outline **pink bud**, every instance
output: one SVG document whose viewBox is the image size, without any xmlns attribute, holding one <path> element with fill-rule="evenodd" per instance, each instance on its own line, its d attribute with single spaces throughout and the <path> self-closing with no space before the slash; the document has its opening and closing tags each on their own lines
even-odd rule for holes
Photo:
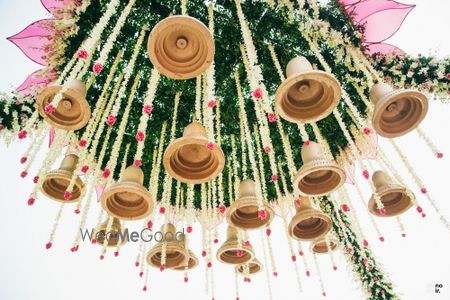
<svg viewBox="0 0 450 300">
<path fill-rule="evenodd" d="M 108 116 L 106 123 L 109 126 L 113 126 L 116 122 L 116 117 L 113 115 L 109 115 L 111 116 Z"/>
<path fill-rule="evenodd" d="M 363 131 L 364 131 L 364 134 L 369 135 L 371 134 L 371 129 L 367 127 L 365 127 Z"/>
<path fill-rule="evenodd" d="M 266 235 L 269 236 L 271 235 L 271 230 L 272 229 L 268 228 L 266 230 Z"/>
<path fill-rule="evenodd" d="M 349 206 L 347 204 L 343 204 L 342 203 L 341 208 L 344 212 L 349 212 L 350 210 Z"/>
<path fill-rule="evenodd" d="M 165 207 L 160 207 L 159 212 L 160 214 L 164 214 L 166 211 Z"/>
<path fill-rule="evenodd" d="M 272 123 L 276 121 L 277 119 L 276 115 L 272 113 L 270 113 L 269 112 L 268 117 L 269 122 L 270 122 Z"/>
<path fill-rule="evenodd" d="M 64 199 L 66 200 L 70 200 L 72 195 L 71 194 L 70 192 L 66 191 L 64 193 Z"/>
<path fill-rule="evenodd" d="M 81 147 L 85 147 L 87 143 L 87 141 L 83 139 L 82 138 L 79 142 L 79 146 Z"/>
<path fill-rule="evenodd" d="M 88 56 L 88 52 L 86 50 L 82 49 L 77 52 L 77 57 L 81 59 L 86 59 Z"/>
<path fill-rule="evenodd" d="M 208 102 L 208 107 L 211 108 L 215 107 L 216 105 L 216 101 L 214 100 L 212 100 Z"/>
<path fill-rule="evenodd" d="M 443 158 L 444 154 L 443 156 L 443 153 L 438 152 L 437 154 L 436 152 L 436 156 L 438 159 Z"/>
<path fill-rule="evenodd" d="M 19 131 L 18 136 L 19 139 L 25 139 L 27 136 L 27 131 L 23 130 L 21 131 Z"/>
<path fill-rule="evenodd" d="M 210 141 L 207 145 L 207 148 L 212 151 L 214 150 L 214 148 L 215 144 L 211 142 Z"/>
<path fill-rule="evenodd" d="M 110 176 L 111 171 L 108 169 L 104 169 L 102 173 L 102 177 L 106 179 L 107 178 Z"/>
<path fill-rule="evenodd" d="M 140 160 L 134 160 L 134 165 L 138 167 L 142 166 L 142 161 Z"/>
<path fill-rule="evenodd" d="M 152 112 L 153 111 L 153 107 L 150 105 L 144 105 L 143 110 L 144 113 L 148 115 L 150 115 Z"/>
<path fill-rule="evenodd" d="M 150 219 L 147 224 L 147 228 L 151 229 L 153 227 L 153 223 Z"/>
<path fill-rule="evenodd" d="M 368 171 L 366 170 L 364 170 L 362 174 L 363 175 L 365 179 L 369 179 L 369 175 L 370 176 Z"/>
<path fill-rule="evenodd" d="M 28 205 L 30 206 L 34 204 L 35 202 L 35 198 L 31 197 L 30 197 L 27 202 Z"/>
<path fill-rule="evenodd" d="M 100 73 L 103 69 L 103 65 L 100 63 L 95 63 L 93 66 L 93 72 L 97 74 L 97 75 L 100 74 Z"/>
<path fill-rule="evenodd" d="M 264 148 L 265 153 L 267 153 L 267 154 L 271 152 L 271 148 L 267 146 L 265 147 Z"/>
<path fill-rule="evenodd" d="M 136 134 L 136 139 L 138 142 L 142 142 L 144 140 L 145 136 L 143 132 L 142 131 L 138 131 Z"/>
<path fill-rule="evenodd" d="M 47 115 L 51 115 L 54 112 L 55 108 L 52 104 L 47 104 L 44 108 L 44 110 Z"/>
<path fill-rule="evenodd" d="M 222 204 L 220 205 L 219 206 L 219 212 L 223 215 L 226 211 L 226 207 Z"/>
<path fill-rule="evenodd" d="M 74 211 L 75 214 L 80 214 L 80 209 L 77 209 L 75 210 Z"/>
<path fill-rule="evenodd" d="M 27 161 L 27 157 L 21 157 L 20 162 L 22 164 L 23 164 Z"/>
<path fill-rule="evenodd" d="M 86 174 L 89 169 L 89 166 L 85 165 L 84 164 L 81 168 L 81 172 L 85 174 Z"/>
<path fill-rule="evenodd" d="M 278 178 L 277 174 L 274 174 L 274 176 L 273 174 L 271 178 L 272 182 L 276 182 L 278 179 Z"/>
<path fill-rule="evenodd" d="M 49 242 L 45 245 L 46 249 L 50 249 L 52 246 L 52 242 Z"/>
<path fill-rule="evenodd" d="M 259 87 L 257 87 L 253 92 L 252 94 L 255 99 L 261 99 L 263 95 L 263 92 L 261 88 Z"/>
<path fill-rule="evenodd" d="M 259 218 L 262 220 L 266 219 L 267 215 L 266 211 L 264 210 L 259 210 L 258 213 Z"/>
<path fill-rule="evenodd" d="M 40 176 L 35 176 L 33 179 L 33 181 L 35 184 L 38 183 L 39 177 Z"/>
<path fill-rule="evenodd" d="M 192 229 L 193 230 L 191 226 L 188 226 L 187 229 L 187 233 L 192 233 Z"/>
<path fill-rule="evenodd" d="M 25 178 L 28 174 L 28 172 L 26 171 L 22 171 L 20 175 L 20 177 Z"/>
<path fill-rule="evenodd" d="M 201 254 L 202 257 L 206 257 L 207 254 L 205 250 L 203 250 Z"/>
</svg>

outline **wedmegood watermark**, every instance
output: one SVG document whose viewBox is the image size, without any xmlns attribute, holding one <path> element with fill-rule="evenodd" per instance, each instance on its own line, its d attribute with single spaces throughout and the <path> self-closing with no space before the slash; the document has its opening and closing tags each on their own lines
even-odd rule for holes
<svg viewBox="0 0 450 300">
<path fill-rule="evenodd" d="M 153 239 L 157 242 L 165 241 L 168 242 L 183 242 L 185 237 L 184 228 L 180 231 L 177 231 L 174 235 L 172 232 L 168 232 L 164 233 L 160 231 L 153 232 L 152 229 L 146 228 L 142 229 L 140 232 L 136 231 L 129 231 L 128 228 L 124 230 L 113 231 L 113 230 L 107 232 L 103 231 L 104 230 L 95 232 L 94 228 L 89 231 L 88 229 L 84 229 L 84 230 L 80 228 L 81 237 L 83 241 L 87 240 L 91 242 L 94 240 L 102 240 L 106 239 L 109 243 L 110 238 L 119 241 L 117 242 L 126 241 L 136 242 L 140 240 L 145 242 L 149 242 L 153 240 Z"/>
</svg>

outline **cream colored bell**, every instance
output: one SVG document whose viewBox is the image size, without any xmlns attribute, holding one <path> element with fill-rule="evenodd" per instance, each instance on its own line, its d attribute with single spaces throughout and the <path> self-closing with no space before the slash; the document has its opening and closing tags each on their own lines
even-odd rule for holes
<svg viewBox="0 0 450 300">
<path fill-rule="evenodd" d="M 313 208 L 312 204 L 309 198 L 305 197 L 301 197 L 299 207 L 296 203 L 296 209 L 297 213 L 292 219 L 290 223 L 288 228 L 290 236 L 294 239 L 304 241 L 309 241 L 317 239 L 324 236 L 330 232 L 332 226 L 332 222 L 329 216 L 317 209 Z"/>
<path fill-rule="evenodd" d="M 143 185 L 144 175 L 141 169 L 137 166 L 131 165 L 125 169 L 123 176 L 120 178 L 119 182 L 106 189 L 101 196 L 100 201 L 102 206 L 108 213 L 110 215 L 122 220 L 136 220 L 141 219 L 149 215 L 153 209 L 154 205 L 154 201 L 153 197 Z"/>
<path fill-rule="evenodd" d="M 174 270 L 181 271 L 190 270 L 194 268 L 198 265 L 199 261 L 194 252 L 187 248 L 187 241 L 183 242 L 180 243 L 185 250 L 187 249 L 187 251 L 188 258 L 183 266 L 173 268 Z M 184 238 L 187 239 L 187 237 Z"/>
<path fill-rule="evenodd" d="M 186 262 L 190 257 L 190 255 L 184 246 L 185 241 L 180 241 L 176 239 L 176 227 L 172 224 L 168 223 L 163 225 L 160 230 L 162 234 L 162 240 L 155 245 L 148 253 L 146 259 L 148 264 L 153 267 L 158 268 L 162 267 L 162 261 L 163 243 L 166 243 L 166 261 L 163 267 L 176 269 L 177 268 L 184 268 Z M 169 241 L 169 237 L 174 237 L 172 238 Z M 167 237 L 167 240 L 164 238 Z"/>
<path fill-rule="evenodd" d="M 286 78 L 277 89 L 275 96 L 275 110 L 281 117 L 291 122 L 302 123 L 316 122 L 328 116 L 339 103 L 341 96 L 341 88 L 339 83 L 333 75 L 323 71 L 313 70 L 312 66 L 308 60 L 303 56 L 299 56 L 292 59 L 288 64 L 286 68 Z"/>
<path fill-rule="evenodd" d="M 248 275 L 253 275 L 259 273 L 263 268 L 262 264 L 261 263 L 258 259 L 255 258 L 249 262 L 245 264 L 237 265 L 235 268 L 236 271 L 245 276 Z M 246 269 L 247 267 L 247 271 Z"/>
<path fill-rule="evenodd" d="M 215 48 L 213 36 L 205 25 L 195 18 L 184 15 L 177 15 L 168 17 L 159 22 L 152 30 L 149 38 L 147 47 L 149 56 L 152 63 L 158 70 L 161 73 L 173 79 L 182 80 L 193 78 L 203 73 L 211 64 L 214 58 Z"/>
<path fill-rule="evenodd" d="M 382 83 L 378 83 L 371 88 L 370 95 L 370 101 L 375 105 L 372 119 L 372 123 L 375 130 L 380 136 L 391 138 L 402 136 L 415 129 L 420 124 L 427 114 L 428 108 L 428 99 L 426 95 L 418 91 L 398 89 L 394 91 L 388 84 Z"/>
<path fill-rule="evenodd" d="M 41 190 L 43 194 L 52 199 L 60 202 L 69 203 L 77 202 L 81 196 L 81 192 L 84 187 L 84 184 L 81 179 L 77 176 L 72 190 L 70 199 L 66 200 L 64 197 L 65 192 L 70 184 L 73 174 L 78 162 L 78 156 L 71 154 L 66 156 L 65 156 L 59 168 L 59 169 L 48 172 L 45 176 L 45 178 L 41 187 Z"/>
<path fill-rule="evenodd" d="M 109 231 L 107 231 L 108 224 L 109 220 L 107 220 L 101 224 L 99 226 L 96 232 L 95 237 L 98 245 L 102 246 L 105 240 L 105 236 L 107 239 L 107 247 L 117 247 L 118 244 L 123 245 L 128 241 L 125 232 L 121 227 L 121 223 L 119 219 L 113 217 L 113 222 L 111 227 Z"/>
<path fill-rule="evenodd" d="M 253 250 L 251 246 L 246 246 L 243 241 L 241 247 L 238 246 L 237 229 L 231 226 L 228 226 L 227 233 L 227 239 L 217 251 L 216 257 L 219 261 L 223 263 L 237 265 L 246 263 L 250 261 L 254 258 L 254 254 Z M 239 255 L 239 252 L 242 252 L 241 255 Z"/>
<path fill-rule="evenodd" d="M 207 182 L 218 176 L 223 169 L 225 160 L 224 154 L 220 146 L 216 144 L 211 151 L 208 147 L 209 142 L 207 138 L 207 133 L 204 127 L 200 123 L 194 122 L 184 128 L 183 136 L 172 142 L 165 151 L 163 159 L 164 167 L 168 174 L 177 180 L 185 183 L 194 184 L 198 184 Z"/>
<path fill-rule="evenodd" d="M 274 213 L 270 205 L 264 204 L 264 209 L 266 213 L 266 217 L 262 220 L 259 216 L 259 207 L 256 194 L 256 186 L 254 181 L 249 179 L 241 181 L 239 188 L 239 198 L 234 202 L 231 205 L 227 210 L 226 216 L 228 224 L 234 227 L 246 230 L 253 229 L 257 229 L 265 226 L 272 221 Z"/>
<path fill-rule="evenodd" d="M 304 144 L 301 150 L 301 153 L 303 164 L 298 171 L 294 178 L 294 190 L 301 195 L 306 196 L 321 196 L 331 193 L 336 190 L 344 184 L 346 177 L 344 170 L 337 164 L 334 161 L 328 160 L 324 154 L 320 145 L 314 142 L 309 142 L 309 145 Z"/>
<path fill-rule="evenodd" d="M 409 197 L 414 196 L 412 193 L 408 193 L 405 187 L 401 185 L 393 183 L 392 179 L 384 172 L 380 171 L 375 171 L 372 178 L 377 193 L 380 198 L 380 201 L 383 203 L 385 212 L 383 215 L 380 211 L 377 206 L 374 194 L 370 199 L 368 205 L 369 211 L 373 214 L 380 217 L 387 217 L 396 216 L 401 214 L 405 212 L 413 206 L 413 199 Z"/>
<path fill-rule="evenodd" d="M 329 244 L 328 246 L 325 237 L 322 237 L 318 239 L 312 241 L 310 247 L 311 252 L 317 254 L 321 254 L 328 253 L 335 250 L 339 244 L 339 241 L 334 237 L 329 235 L 327 238 Z"/>
<path fill-rule="evenodd" d="M 86 99 L 86 94 L 87 92 L 85 84 L 79 80 L 73 80 L 68 82 L 66 91 L 63 93 L 62 98 L 55 110 L 50 114 L 45 113 L 45 107 L 49 104 L 62 88 L 62 86 L 53 86 L 45 88 L 37 97 L 36 102 L 38 112 L 47 122 L 57 128 L 68 130 L 77 130 L 83 128 L 88 123 L 91 114 L 90 107 Z"/>
</svg>

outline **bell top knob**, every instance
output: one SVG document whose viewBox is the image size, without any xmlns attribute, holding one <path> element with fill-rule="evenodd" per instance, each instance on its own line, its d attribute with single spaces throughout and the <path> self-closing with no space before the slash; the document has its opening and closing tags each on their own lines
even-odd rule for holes
<svg viewBox="0 0 450 300">
<path fill-rule="evenodd" d="M 235 227 L 229 226 L 228 225 L 227 232 L 227 241 L 232 240 L 236 240 L 237 238 L 237 231 Z"/>
<path fill-rule="evenodd" d="M 133 182 L 137 183 L 141 185 L 143 184 L 144 176 L 143 171 L 138 167 L 134 165 L 131 165 L 125 169 L 123 176 L 121 177 L 120 182 L 127 182 L 125 181 Z"/>
<path fill-rule="evenodd" d="M 68 89 L 71 89 L 76 91 L 85 98 L 87 93 L 86 85 L 80 80 L 76 79 L 69 81 L 66 85 Z"/>
<path fill-rule="evenodd" d="M 201 136 L 206 137 L 207 135 L 206 129 L 199 123 L 197 122 L 193 122 L 184 128 L 183 134 L 183 138 L 184 137 Z"/>
<path fill-rule="evenodd" d="M 163 224 L 160 229 L 160 233 L 161 232 L 165 235 L 167 233 L 171 233 L 173 236 L 174 237 L 176 233 L 176 228 L 173 224 L 169 223 L 165 224 Z"/>
<path fill-rule="evenodd" d="M 301 56 L 298 56 L 290 60 L 286 67 L 286 77 L 289 78 L 289 77 L 300 73 L 307 72 L 312 70 L 312 66 L 311 64 L 305 57 Z"/>
<path fill-rule="evenodd" d="M 321 146 L 317 143 L 310 141 L 308 145 L 303 145 L 303 146 L 301 150 L 301 155 L 303 163 L 304 165 L 308 162 L 324 158 L 324 155 Z"/>
<path fill-rule="evenodd" d="M 376 171 L 372 176 L 372 180 L 376 189 L 378 189 L 384 186 L 392 183 L 392 179 L 384 172 L 382 171 Z"/>
<path fill-rule="evenodd" d="M 61 163 L 60 168 L 60 169 L 72 172 L 74 171 L 78 162 L 78 156 L 74 154 L 68 154 L 70 155 L 66 155 Z"/>
<path fill-rule="evenodd" d="M 299 205 L 295 204 L 295 208 L 297 212 L 301 212 L 300 211 L 308 208 L 312 208 L 312 204 L 310 199 L 307 197 L 303 197 L 303 196 L 299 198 L 300 202 L 300 204 Z"/>
<path fill-rule="evenodd" d="M 377 83 L 371 88 L 370 93 L 370 100 L 375 106 L 379 100 L 385 95 L 388 93 L 392 92 L 393 90 L 390 85 L 389 85 L 385 83 Z"/>
<path fill-rule="evenodd" d="M 251 196 L 255 196 L 255 183 L 254 181 L 249 179 L 245 179 L 240 182 L 239 189 L 239 198 Z"/>
</svg>

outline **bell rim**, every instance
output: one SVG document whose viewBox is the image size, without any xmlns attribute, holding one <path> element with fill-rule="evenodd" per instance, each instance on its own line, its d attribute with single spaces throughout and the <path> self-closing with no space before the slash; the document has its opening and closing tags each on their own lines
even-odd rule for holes
<svg viewBox="0 0 450 300">
<path fill-rule="evenodd" d="M 337 79 L 332 75 L 324 71 L 318 70 L 309 71 L 300 73 L 291 76 L 285 79 L 278 87 L 274 96 L 274 101 L 275 111 L 284 119 L 290 122 L 295 123 L 307 123 L 320 121 L 330 115 L 337 106 L 341 98 L 342 94 L 340 85 Z M 281 102 L 285 94 L 293 84 L 303 79 L 306 76 L 313 76 L 317 77 L 322 78 L 329 83 L 329 86 L 333 89 L 334 93 L 334 99 L 333 104 L 329 107 L 321 114 L 317 117 L 313 118 L 304 118 L 298 119 L 290 116 L 282 109 Z"/>
<path fill-rule="evenodd" d="M 266 218 L 263 220 L 264 222 L 256 227 L 246 227 L 238 226 L 232 219 L 233 214 L 239 209 L 244 207 L 255 206 L 259 208 L 256 197 L 246 196 L 248 197 L 242 197 L 233 202 L 228 208 L 226 213 L 226 217 L 227 223 L 236 228 L 247 230 L 256 230 L 261 228 L 272 222 L 274 215 L 274 211 L 267 203 L 263 203 L 266 213 Z"/>
<path fill-rule="evenodd" d="M 236 272 L 239 272 L 240 274 L 244 274 L 243 271 L 240 270 L 241 266 L 242 268 L 247 264 L 253 264 L 257 265 L 259 269 L 255 272 L 249 272 L 248 276 L 249 275 L 252 275 L 260 273 L 263 269 L 264 267 L 260 261 L 255 257 L 255 258 L 247 263 L 236 265 L 235 268 Z"/>
<path fill-rule="evenodd" d="M 216 259 L 222 263 L 228 264 L 231 265 L 235 265 L 244 264 L 254 259 L 255 255 L 253 250 L 251 247 L 245 246 L 243 242 L 242 245 L 239 249 L 237 240 L 228 240 L 217 250 L 216 255 Z M 241 250 L 246 252 L 250 256 L 249 259 L 244 262 L 235 263 L 224 260 L 223 260 L 221 256 L 224 252 L 229 251 L 239 251 L 237 250 Z"/>
<path fill-rule="evenodd" d="M 212 64 L 215 56 L 215 48 L 214 37 L 204 23 L 193 17 L 185 15 L 174 15 L 165 18 L 157 23 L 153 28 L 148 39 L 147 46 L 147 53 L 150 60 L 160 73 L 174 80 L 185 80 L 194 78 L 206 71 Z M 158 61 L 154 45 L 155 45 L 159 34 L 159 29 L 171 26 L 181 19 L 189 20 L 194 22 L 192 26 L 197 32 L 206 38 L 205 47 L 207 50 L 207 55 L 204 63 L 196 71 L 192 71 L 188 73 L 176 73 L 166 68 Z"/>
<path fill-rule="evenodd" d="M 116 218 L 120 220 L 128 221 L 139 220 L 144 218 L 150 214 L 154 208 L 155 202 L 153 197 L 151 193 L 141 185 L 131 181 L 123 181 L 115 184 L 104 191 L 101 196 L 100 202 L 103 209 L 111 216 Z M 110 210 L 107 204 L 107 200 L 115 193 L 124 190 L 128 192 L 130 191 L 134 192 L 138 194 L 145 200 L 148 205 L 146 211 L 138 215 L 127 217 L 122 216 L 118 215 Z"/>
<path fill-rule="evenodd" d="M 379 98 L 374 110 L 372 118 L 372 124 L 377 134 L 383 137 L 390 138 L 394 138 L 399 137 L 405 135 L 410 132 L 417 128 L 419 124 L 423 121 L 426 116 L 428 112 L 429 107 L 428 98 L 425 94 L 419 91 L 407 89 L 407 90 L 400 89 L 398 90 L 394 90 L 386 94 Z M 415 98 L 421 104 L 422 110 L 420 116 L 412 126 L 408 129 L 401 132 L 395 133 L 390 133 L 385 131 L 380 127 L 378 122 L 381 118 L 382 114 L 387 107 L 392 102 L 405 95 L 409 95 Z"/>
<path fill-rule="evenodd" d="M 203 137 L 197 137 L 189 136 L 187 137 L 181 137 L 169 144 L 164 153 L 163 158 L 163 165 L 165 169 L 170 176 L 178 181 L 189 184 L 196 184 L 205 183 L 210 181 L 219 175 L 222 171 L 224 167 L 225 163 L 225 157 L 222 149 L 219 145 L 215 145 L 213 150 L 207 150 L 212 152 L 215 158 L 218 162 L 217 168 L 207 176 L 203 178 L 197 179 L 191 179 L 178 175 L 173 169 L 170 162 L 171 158 L 178 150 L 184 146 L 189 145 L 201 145 L 206 147 L 209 141 Z"/>
<path fill-rule="evenodd" d="M 81 195 L 73 199 L 65 200 L 67 199 L 60 199 L 53 196 L 48 193 L 47 192 L 43 187 L 45 182 L 51 179 L 64 179 L 69 181 L 70 183 L 72 176 L 72 172 L 66 171 L 67 170 L 56 169 L 58 170 L 53 170 L 49 172 L 45 175 L 45 178 L 43 184 L 42 184 L 40 189 L 43 194 L 50 199 L 51 199 L 58 202 L 65 203 L 74 203 L 79 201 L 81 196 Z M 75 186 L 81 191 L 84 187 L 84 183 L 78 175 L 75 181 Z"/>
<path fill-rule="evenodd" d="M 332 221 L 330 217 L 326 214 L 317 209 L 311 208 L 307 208 L 294 216 L 288 226 L 289 233 L 290 237 L 296 240 L 301 241 L 312 241 L 321 238 L 325 236 L 331 231 L 332 227 Z M 294 234 L 294 230 L 297 224 L 312 217 L 319 218 L 325 222 L 326 226 L 326 232 L 314 237 L 310 238 L 300 238 Z"/>
<path fill-rule="evenodd" d="M 392 217 L 400 215 L 404 213 L 410 209 L 413 205 L 414 200 L 409 197 L 406 193 L 406 188 L 400 185 L 396 184 L 388 184 L 382 188 L 376 190 L 380 198 L 381 198 L 389 193 L 398 192 L 403 194 L 409 199 L 409 203 L 406 207 L 399 211 L 394 213 L 388 210 L 386 212 L 383 216 L 377 208 L 377 206 L 374 194 L 373 193 L 368 203 L 368 209 L 370 213 L 378 217 Z"/>
<path fill-rule="evenodd" d="M 344 172 L 343 168 L 333 161 L 326 159 L 316 159 L 302 165 L 297 172 L 294 178 L 293 184 L 294 186 L 294 190 L 301 195 L 309 197 L 314 196 L 322 196 L 333 192 L 340 188 L 345 183 L 346 177 L 345 170 Z M 339 175 L 340 180 L 338 184 L 331 190 L 324 193 L 319 193 L 309 194 L 302 191 L 300 189 L 298 186 L 299 183 L 303 178 L 311 173 L 319 170 L 319 168 L 328 170 L 333 171 Z"/>
<path fill-rule="evenodd" d="M 44 100 L 50 97 L 54 97 L 63 87 L 60 85 L 48 87 L 42 90 L 37 97 L 36 102 L 36 107 L 41 117 L 45 119 L 48 123 L 57 128 L 67 130 L 71 130 L 75 131 L 84 128 L 90 120 L 91 110 L 89 104 L 84 96 L 74 89 L 70 88 L 66 90 L 63 94 L 66 98 L 73 99 L 80 103 L 84 103 L 86 105 L 79 105 L 82 109 L 80 113 L 82 115 L 82 119 L 78 123 L 74 125 L 62 125 L 56 122 L 50 118 L 44 110 Z"/>
<path fill-rule="evenodd" d="M 188 256 L 187 261 L 188 259 L 188 263 L 187 270 L 184 265 L 179 267 L 173 267 L 172 269 L 176 271 L 180 271 L 191 270 L 197 267 L 199 263 L 199 260 L 195 254 L 189 248 L 188 252 Z M 194 264 L 190 265 L 191 258 L 193 262 L 194 260 Z"/>
<path fill-rule="evenodd" d="M 329 239 L 330 244 L 333 243 L 330 250 L 332 251 L 319 252 L 315 250 L 314 249 L 317 244 L 325 242 L 325 238 L 324 237 L 311 241 L 310 247 L 310 251 L 315 254 L 327 254 L 331 252 L 336 250 L 337 247 L 338 249 L 339 244 L 339 240 L 336 238 L 332 236 L 328 236 L 328 241 Z M 335 245 L 333 248 L 333 244 Z"/>
<path fill-rule="evenodd" d="M 174 242 L 166 242 L 166 254 L 168 250 L 175 251 L 183 255 L 184 259 L 183 260 L 179 265 L 173 266 L 167 267 L 171 269 L 172 269 L 184 266 L 184 265 L 186 261 L 189 257 L 187 254 L 187 250 L 182 246 L 178 243 Z M 160 265 L 154 264 L 152 260 L 152 257 L 161 252 L 162 252 L 162 243 L 160 242 L 150 249 L 146 256 L 146 260 L 149 265 L 153 267 L 158 268 L 162 266 Z"/>
</svg>

